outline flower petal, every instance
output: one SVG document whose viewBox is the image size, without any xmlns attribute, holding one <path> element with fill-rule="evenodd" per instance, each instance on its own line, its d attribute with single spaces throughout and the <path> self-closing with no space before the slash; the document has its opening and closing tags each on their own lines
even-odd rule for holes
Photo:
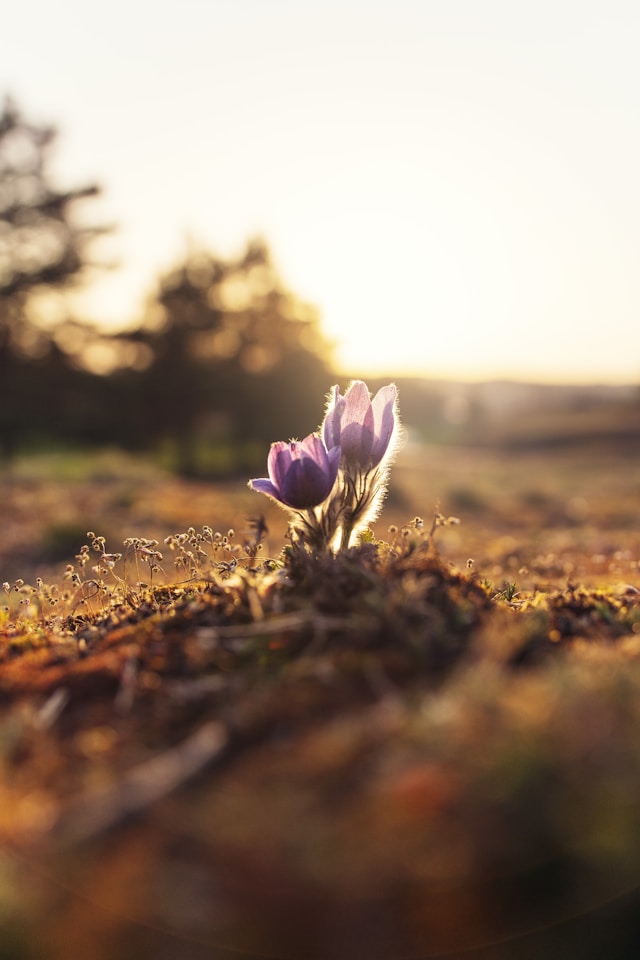
<svg viewBox="0 0 640 960">
<path fill-rule="evenodd" d="M 268 457 L 268 473 L 274 485 L 277 489 L 281 489 L 285 477 L 291 460 L 291 444 L 281 441 L 279 441 L 271 444 Z"/>
<path fill-rule="evenodd" d="M 324 470 L 327 463 L 327 450 L 322 440 L 319 435 L 314 433 L 309 435 L 301 441 L 296 444 L 299 450 L 301 456 L 308 457 Z"/>
<path fill-rule="evenodd" d="M 371 404 L 374 416 L 374 425 L 375 437 L 371 457 L 372 466 L 377 465 L 383 458 L 389 446 L 396 424 L 396 412 L 395 408 L 397 396 L 397 387 L 393 384 L 389 384 L 378 391 Z"/>
<path fill-rule="evenodd" d="M 341 420 L 340 442 L 345 460 L 366 468 L 369 464 L 374 441 L 374 417 L 367 385 L 362 381 L 353 381 L 344 397 L 345 405 Z"/>
<path fill-rule="evenodd" d="M 371 405 L 369 390 L 364 382 L 356 380 L 352 382 L 344 397 L 347 409 L 346 417 L 349 422 L 363 422 L 368 410 Z"/>
<path fill-rule="evenodd" d="M 332 478 L 332 487 L 337 476 L 341 460 L 342 452 L 340 446 L 336 446 L 328 450 L 327 456 L 328 460 L 328 473 L 330 478 Z"/>
<path fill-rule="evenodd" d="M 266 478 L 251 479 L 248 485 L 253 490 L 267 495 L 280 502 L 282 501 L 278 491 L 272 482 Z"/>
<path fill-rule="evenodd" d="M 340 424 L 345 405 L 345 400 L 340 394 L 338 385 L 335 385 L 332 389 L 322 427 L 324 441 L 328 450 L 339 445 L 340 441 Z"/>
<path fill-rule="evenodd" d="M 326 497 L 330 491 L 327 475 L 317 463 L 308 457 L 292 460 L 281 494 L 283 501 L 295 509 L 308 509 L 321 503 Z"/>
</svg>

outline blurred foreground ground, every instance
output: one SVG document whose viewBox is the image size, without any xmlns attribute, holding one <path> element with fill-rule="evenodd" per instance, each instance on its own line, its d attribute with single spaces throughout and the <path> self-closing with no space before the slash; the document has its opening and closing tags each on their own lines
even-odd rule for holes
<svg viewBox="0 0 640 960">
<path fill-rule="evenodd" d="M 411 957 L 509 960 L 634 960 L 640 953 L 640 466 L 625 447 L 605 443 L 544 452 L 407 446 L 392 471 L 389 498 L 375 529 L 378 539 L 395 539 L 388 527 L 422 516 L 428 529 L 434 509 L 461 522 L 436 531 L 439 556 L 419 546 L 373 547 L 335 559 L 299 558 L 282 571 L 159 592 L 107 616 L 76 618 L 67 633 L 6 623 L 0 634 L 0 960 L 226 960 L 267 956 L 287 960 L 392 960 Z M 280 556 L 287 517 L 239 481 L 219 484 L 185 482 L 110 452 L 92 460 L 68 457 L 19 461 L 0 481 L 0 580 L 56 580 L 92 530 L 118 551 L 127 536 L 159 539 L 168 583 L 176 578 L 163 537 L 206 524 L 241 537 L 247 518 L 264 510 L 270 530 L 263 555 Z"/>
</svg>

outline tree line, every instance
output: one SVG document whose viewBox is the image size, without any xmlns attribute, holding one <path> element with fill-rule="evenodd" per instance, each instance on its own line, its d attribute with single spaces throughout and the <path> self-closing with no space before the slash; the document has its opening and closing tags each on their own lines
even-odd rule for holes
<svg viewBox="0 0 640 960">
<path fill-rule="evenodd" d="M 76 210 L 101 192 L 95 183 L 70 190 L 58 190 L 50 177 L 49 162 L 56 129 L 28 122 L 14 102 L 7 100 L 0 115 L 0 457 L 8 461 L 20 451 L 47 444 L 98 445 L 112 444 L 135 451 L 162 452 L 183 473 L 234 471 L 263 461 L 265 444 L 277 437 L 306 434 L 316 426 L 318 399 L 331 385 L 330 347 L 320 330 L 318 312 L 285 287 L 265 241 L 251 239 L 237 258 L 222 258 L 204 249 L 187 252 L 182 262 L 158 278 L 141 320 L 127 332 L 109 335 L 63 311 L 53 322 L 43 322 L 44 306 L 53 295 L 62 297 L 96 265 L 91 261 L 92 242 L 110 228 L 80 225 Z"/>
</svg>

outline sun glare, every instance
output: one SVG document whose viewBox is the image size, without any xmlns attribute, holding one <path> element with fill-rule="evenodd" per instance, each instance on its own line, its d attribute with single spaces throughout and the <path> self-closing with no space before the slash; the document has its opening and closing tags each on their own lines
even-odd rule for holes
<svg viewBox="0 0 640 960">
<path fill-rule="evenodd" d="M 155 278 L 182 254 L 181 239 L 189 233 L 223 256 L 241 247 L 251 233 L 265 236 L 287 287 L 320 310 L 323 329 L 336 345 L 336 360 L 347 373 L 391 372 L 478 378 L 637 380 L 640 366 L 637 327 L 640 192 L 636 175 L 640 143 L 635 116 L 638 92 L 635 50 L 637 15 L 630 10 L 628 29 L 616 18 L 580 18 L 577 4 L 554 5 L 553 16 L 467 4 L 464 15 L 447 4 L 375 9 L 364 19 L 358 5 L 347 4 L 308 23 L 307 13 L 240 19 L 241 4 L 234 4 L 209 28 L 226 40 L 210 58 L 206 29 L 199 30 L 201 57 L 191 55 L 174 78 L 159 68 L 151 46 L 148 74 L 158 78 L 152 99 L 140 85 L 140 51 L 133 45 L 116 81 L 106 69 L 100 109 L 78 107 L 63 127 L 69 146 L 65 169 L 84 169 L 103 180 L 116 223 L 122 269 L 101 280 L 84 300 L 87 316 L 115 327 L 132 323 Z M 27 91 L 37 75 L 20 52 L 12 66 Z M 167 102 L 173 104 L 171 149 L 157 138 L 165 123 Z M 63 110 L 75 85 L 58 89 L 50 111 Z M 202 91 L 225 89 L 214 110 Z M 173 44 L 180 17 L 165 38 Z"/>
</svg>

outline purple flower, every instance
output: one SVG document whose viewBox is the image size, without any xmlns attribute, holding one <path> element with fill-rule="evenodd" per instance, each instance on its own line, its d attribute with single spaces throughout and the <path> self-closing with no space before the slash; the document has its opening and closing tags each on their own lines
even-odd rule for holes
<svg viewBox="0 0 640 960">
<path fill-rule="evenodd" d="M 381 462 L 388 450 L 397 424 L 396 405 L 398 388 L 392 383 L 380 389 L 371 401 L 368 388 L 364 382 L 356 380 L 352 382 L 345 395 L 341 396 L 338 386 L 333 387 L 323 425 L 324 442 L 328 448 L 340 446 L 345 464 L 367 470 L 374 468 Z"/>
<path fill-rule="evenodd" d="M 336 480 L 341 457 L 341 450 L 335 444 L 328 450 L 319 435 L 311 434 L 301 441 L 284 442 L 280 441 L 272 444 L 268 456 L 268 468 L 269 478 L 262 478 L 249 481 L 249 486 L 254 490 L 266 494 L 285 506 L 295 510 L 308 510 L 323 503 L 330 494 Z"/>
</svg>

